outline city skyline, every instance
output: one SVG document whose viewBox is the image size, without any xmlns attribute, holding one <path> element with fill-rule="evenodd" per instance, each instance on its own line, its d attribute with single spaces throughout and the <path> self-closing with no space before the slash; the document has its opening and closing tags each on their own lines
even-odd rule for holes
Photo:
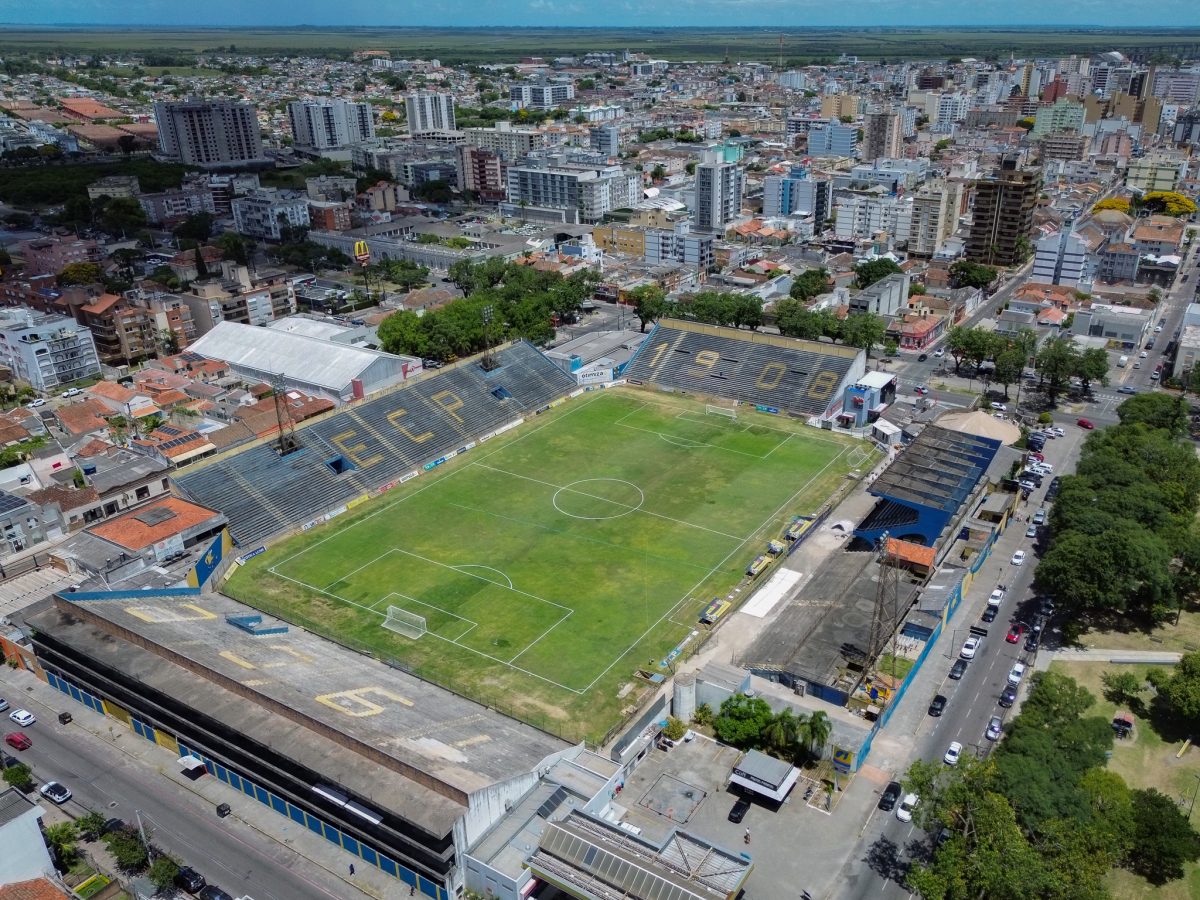
<svg viewBox="0 0 1200 900">
<path fill-rule="evenodd" d="M 435 5 L 399 0 L 383 10 L 375 0 L 349 0 L 335 5 L 319 0 L 267 0 L 250 6 L 235 0 L 215 0 L 207 5 L 203 22 L 196 19 L 195 8 L 166 0 L 146 0 L 136 6 L 104 0 L 59 0 L 39 5 L 0 4 L 0 22 L 7 25 L 38 26 L 69 25 L 167 27 L 211 27 L 215 21 L 226 27 L 428 26 L 655 27 L 783 27 L 870 26 L 1053 27 L 1190 26 L 1200 22 L 1195 5 L 1184 0 L 1116 5 L 1090 0 L 1065 0 L 1048 8 L 1044 3 L 1022 0 L 1000 6 L 964 6 L 949 0 L 920 0 L 907 4 L 870 0 L 832 6 L 812 0 L 683 0 L 663 10 L 627 0 L 601 8 L 573 0 L 492 0 L 486 4 L 465 0 L 445 0 Z"/>
</svg>

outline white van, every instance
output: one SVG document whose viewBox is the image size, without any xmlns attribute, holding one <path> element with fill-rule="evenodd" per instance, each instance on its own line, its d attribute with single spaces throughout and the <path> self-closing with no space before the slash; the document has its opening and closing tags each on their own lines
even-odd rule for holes
<svg viewBox="0 0 1200 900">
<path fill-rule="evenodd" d="M 1128 356 L 1123 355 L 1118 358 L 1117 366 L 1122 368 L 1126 366 L 1128 362 Z"/>
</svg>

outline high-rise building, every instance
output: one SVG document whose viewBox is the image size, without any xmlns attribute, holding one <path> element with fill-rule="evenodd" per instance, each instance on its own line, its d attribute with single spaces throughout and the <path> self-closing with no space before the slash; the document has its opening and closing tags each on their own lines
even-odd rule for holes
<svg viewBox="0 0 1200 900">
<path fill-rule="evenodd" d="M 302 195 L 291 195 L 272 189 L 261 189 L 232 200 L 232 210 L 236 230 L 241 234 L 260 239 L 279 241 L 285 236 L 285 230 L 310 227 L 307 199 Z"/>
<path fill-rule="evenodd" d="M 619 155 L 619 128 L 614 125 L 599 125 L 591 128 L 589 133 L 590 148 L 610 159 Z"/>
<path fill-rule="evenodd" d="M 221 100 L 208 101 L 195 98 L 180 102 L 158 102 L 154 105 L 160 148 L 163 154 L 187 165 L 202 167 L 266 166 L 269 162 L 264 153 L 256 112 L 250 104 Z"/>
<path fill-rule="evenodd" d="M 1091 283 L 1092 277 L 1088 244 L 1069 227 L 1038 240 L 1036 244 L 1034 262 L 1030 277 L 1032 281 L 1066 286 L 1082 289 Z"/>
<path fill-rule="evenodd" d="M 911 255 L 931 257 L 948 237 L 954 234 L 957 226 L 962 186 L 956 182 L 938 179 L 927 182 L 918 189 L 914 196 L 908 250 Z"/>
<path fill-rule="evenodd" d="M 570 82 L 547 81 L 538 83 L 513 85 L 510 89 L 510 99 L 522 108 L 541 110 L 553 109 L 573 99 L 575 95 L 574 85 Z"/>
<path fill-rule="evenodd" d="M 498 122 L 493 128 L 478 127 L 465 129 L 468 145 L 497 152 L 506 161 L 512 162 L 529 153 L 547 148 L 549 141 L 547 133 L 534 128 L 515 128 L 508 122 Z"/>
<path fill-rule="evenodd" d="M 497 151 L 464 145 L 458 148 L 459 162 L 457 170 L 458 186 L 460 190 L 472 192 L 478 201 L 493 203 L 501 202 L 506 199 L 507 189 L 504 163 Z"/>
<path fill-rule="evenodd" d="M 867 193 L 854 193 L 837 200 L 835 232 L 839 240 L 873 240 L 882 234 L 899 241 L 906 241 L 910 238 L 914 202 L 912 197 L 879 196 Z"/>
<path fill-rule="evenodd" d="M 431 92 L 416 92 L 405 97 L 408 133 L 412 136 L 433 131 L 456 131 L 455 107 L 453 95 Z"/>
<path fill-rule="evenodd" d="M 983 264 L 1009 266 L 1021 263 L 1030 249 L 1029 239 L 1034 211 L 1041 186 L 1041 175 L 1038 169 L 1020 169 L 1017 155 L 1011 154 L 1004 157 L 999 167 L 990 175 L 976 182 L 973 219 L 965 249 L 966 258 Z"/>
<path fill-rule="evenodd" d="M 823 97 L 821 103 L 821 115 L 830 118 L 839 118 L 844 116 L 854 118 L 859 114 L 859 99 L 856 95 L 839 93 Z"/>
<path fill-rule="evenodd" d="M 864 134 L 862 152 L 862 158 L 869 160 L 884 158 L 895 158 L 899 156 L 902 141 L 901 118 L 895 111 L 873 111 L 867 113 L 864 119 Z"/>
<path fill-rule="evenodd" d="M 1031 138 L 1035 139 L 1049 133 L 1065 131 L 1082 132 L 1085 118 L 1085 107 L 1079 101 L 1064 97 L 1051 104 L 1039 107 L 1035 116 L 1035 122 L 1030 134 Z"/>
<path fill-rule="evenodd" d="M 521 207 L 522 211 L 542 209 L 562 211 L 562 221 L 570 223 L 595 223 L 609 211 L 630 205 L 641 199 L 641 176 L 615 165 L 606 166 L 561 164 L 545 160 L 521 166 L 512 166 L 507 171 L 507 202 Z"/>
<path fill-rule="evenodd" d="M 802 167 L 796 166 L 786 175 L 773 175 L 765 177 L 763 185 L 763 214 L 769 217 L 792 216 L 812 216 L 817 226 L 829 218 L 832 207 L 832 181 L 827 178 L 814 178 Z"/>
<path fill-rule="evenodd" d="M 15 378 L 27 382 L 39 391 L 46 391 L 82 379 L 100 375 L 100 363 L 93 338 L 89 329 L 64 316 L 36 313 L 29 309 L 15 308 L 5 310 L 0 316 L 0 360 L 11 369 Z"/>
<path fill-rule="evenodd" d="M 827 156 L 852 157 L 856 154 L 857 128 L 835 121 L 829 123 L 812 125 L 808 130 L 808 153 L 813 156 Z"/>
<path fill-rule="evenodd" d="M 295 143 L 299 147 L 327 150 L 341 149 L 353 144 L 373 140 L 375 132 L 371 108 L 368 103 L 353 102 L 342 99 L 323 99 L 314 101 L 294 101 L 288 104 L 288 112 Z"/>
<path fill-rule="evenodd" d="M 741 213 L 743 175 L 736 163 L 726 162 L 720 153 L 706 152 L 696 170 L 695 199 L 695 211 L 696 227 L 699 232 L 722 233 Z"/>
</svg>

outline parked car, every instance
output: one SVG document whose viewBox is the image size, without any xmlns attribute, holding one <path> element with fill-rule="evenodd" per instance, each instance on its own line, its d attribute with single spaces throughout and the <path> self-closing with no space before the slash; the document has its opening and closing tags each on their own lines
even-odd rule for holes
<svg viewBox="0 0 1200 900">
<path fill-rule="evenodd" d="M 176 885 L 189 893 L 193 894 L 197 893 L 206 886 L 206 881 L 203 876 L 190 867 L 185 866 L 180 868 L 175 880 Z"/>
<path fill-rule="evenodd" d="M 1009 685 L 1004 688 L 998 700 L 1000 707 L 1010 708 L 1014 704 L 1017 693 L 1016 686 Z"/>
<path fill-rule="evenodd" d="M 6 735 L 4 740 L 7 745 L 19 751 L 27 749 L 32 746 L 32 741 L 26 734 L 18 732 L 14 732 Z"/>
<path fill-rule="evenodd" d="M 57 804 L 61 804 L 66 802 L 71 799 L 72 793 L 67 787 L 56 781 L 51 781 L 42 785 L 39 789 L 39 793 Z"/>
<path fill-rule="evenodd" d="M 1037 526 L 1031 523 L 1027 528 L 1025 534 L 1026 538 L 1036 538 L 1038 535 L 1038 530 Z"/>
<path fill-rule="evenodd" d="M 1089 420 L 1085 418 L 1081 418 L 1077 420 L 1077 426 L 1086 430 L 1091 430 L 1095 428 L 1095 425 Z"/>
<path fill-rule="evenodd" d="M 1024 649 L 1027 652 L 1035 652 L 1038 650 L 1040 642 L 1040 635 L 1035 631 L 1030 633 L 1025 642 Z"/>
<path fill-rule="evenodd" d="M 990 623 L 995 620 L 998 614 L 998 607 L 989 605 L 984 611 L 981 616 L 981 620 L 986 623 Z"/>
<path fill-rule="evenodd" d="M 28 727 L 36 722 L 36 718 L 28 711 L 24 709 L 17 709 L 9 714 L 9 718 L 15 723 L 23 727 Z"/>
<path fill-rule="evenodd" d="M 1022 566 L 1025 559 L 1025 551 L 1021 550 L 1017 550 L 1013 555 L 1010 561 L 1013 566 Z"/>
<path fill-rule="evenodd" d="M 27 408 L 31 409 L 40 407 L 46 405 L 46 400 L 43 398 L 37 398 L 26 404 Z"/>
<path fill-rule="evenodd" d="M 739 796 L 730 810 L 727 817 L 729 821 L 736 824 L 742 822 L 751 805 L 751 801 L 746 796 Z"/>
<path fill-rule="evenodd" d="M 1023 663 L 1017 662 L 1013 666 L 1008 675 L 1008 681 L 1010 685 L 1015 686 L 1019 685 L 1023 677 L 1026 668 Z"/>
<path fill-rule="evenodd" d="M 948 677 L 953 680 L 958 680 L 962 678 L 968 667 L 968 661 L 960 658 L 955 660 L 949 672 Z"/>
<path fill-rule="evenodd" d="M 1009 643 L 1015 644 L 1019 642 L 1025 630 L 1025 626 L 1020 623 L 1015 623 L 1009 630 L 1006 636 L 1006 641 Z"/>
<path fill-rule="evenodd" d="M 981 643 L 982 638 L 972 635 L 966 639 L 960 653 L 962 659 L 970 660 L 974 659 Z"/>
<path fill-rule="evenodd" d="M 881 794 L 878 806 L 879 810 L 890 811 L 894 808 L 902 793 L 901 785 L 897 782 L 892 781 L 888 784 Z"/>
<path fill-rule="evenodd" d="M 1044 524 L 1048 513 L 1044 507 L 1039 507 L 1035 512 L 1032 520 L 1033 524 L 1040 526 Z"/>
<path fill-rule="evenodd" d="M 2 697 L 0 697 L 0 711 L 8 710 L 10 704 Z"/>
<path fill-rule="evenodd" d="M 81 395 L 83 392 L 83 390 L 79 388 L 70 388 L 62 393 L 62 398 L 70 398 Z"/>
<path fill-rule="evenodd" d="M 915 808 L 919 803 L 919 799 L 916 794 L 910 793 L 905 795 L 896 811 L 896 815 L 897 819 L 903 822 L 911 822 L 913 817 L 913 812 Z"/>
<path fill-rule="evenodd" d="M 961 756 L 962 750 L 962 744 L 957 741 L 952 741 L 949 745 L 947 750 L 944 755 L 943 760 L 945 764 L 953 766 L 957 764 Z"/>
<path fill-rule="evenodd" d="M 438 369 L 442 368 L 444 364 L 440 361 L 435 359 L 423 359 L 422 364 L 423 368 L 430 369 Z"/>
<path fill-rule="evenodd" d="M 232 896 L 215 885 L 208 884 L 203 888 L 197 896 L 202 900 L 235 900 Z"/>
<path fill-rule="evenodd" d="M 990 403 L 990 407 L 995 410 L 1002 411 L 1007 411 L 1006 404 L 994 401 Z"/>
<path fill-rule="evenodd" d="M 989 605 L 998 605 L 1003 602 L 1006 592 L 1006 588 L 1002 585 L 998 585 L 991 593 L 987 601 Z"/>
<path fill-rule="evenodd" d="M 1002 735 L 1002 719 L 998 716 L 994 716 L 990 718 L 987 728 L 985 731 L 985 737 L 989 740 L 995 741 Z"/>
<path fill-rule="evenodd" d="M 1065 436 L 1065 430 L 1060 426 L 1054 426 L 1052 430 L 1055 437 L 1061 437 Z"/>
<path fill-rule="evenodd" d="M 947 698 L 943 695 L 938 694 L 934 697 L 928 709 L 928 715 L 935 717 L 940 717 L 944 711 L 947 704 Z"/>
</svg>

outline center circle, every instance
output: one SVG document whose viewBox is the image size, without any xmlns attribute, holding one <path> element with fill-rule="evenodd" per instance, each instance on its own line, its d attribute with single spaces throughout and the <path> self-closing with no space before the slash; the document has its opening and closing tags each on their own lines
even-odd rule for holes
<svg viewBox="0 0 1200 900">
<path fill-rule="evenodd" d="M 553 495 L 552 502 L 557 511 L 571 518 L 594 521 L 618 518 L 639 510 L 645 501 L 643 491 L 631 482 L 612 478 L 592 478 L 577 481 L 560 488 Z"/>
</svg>

